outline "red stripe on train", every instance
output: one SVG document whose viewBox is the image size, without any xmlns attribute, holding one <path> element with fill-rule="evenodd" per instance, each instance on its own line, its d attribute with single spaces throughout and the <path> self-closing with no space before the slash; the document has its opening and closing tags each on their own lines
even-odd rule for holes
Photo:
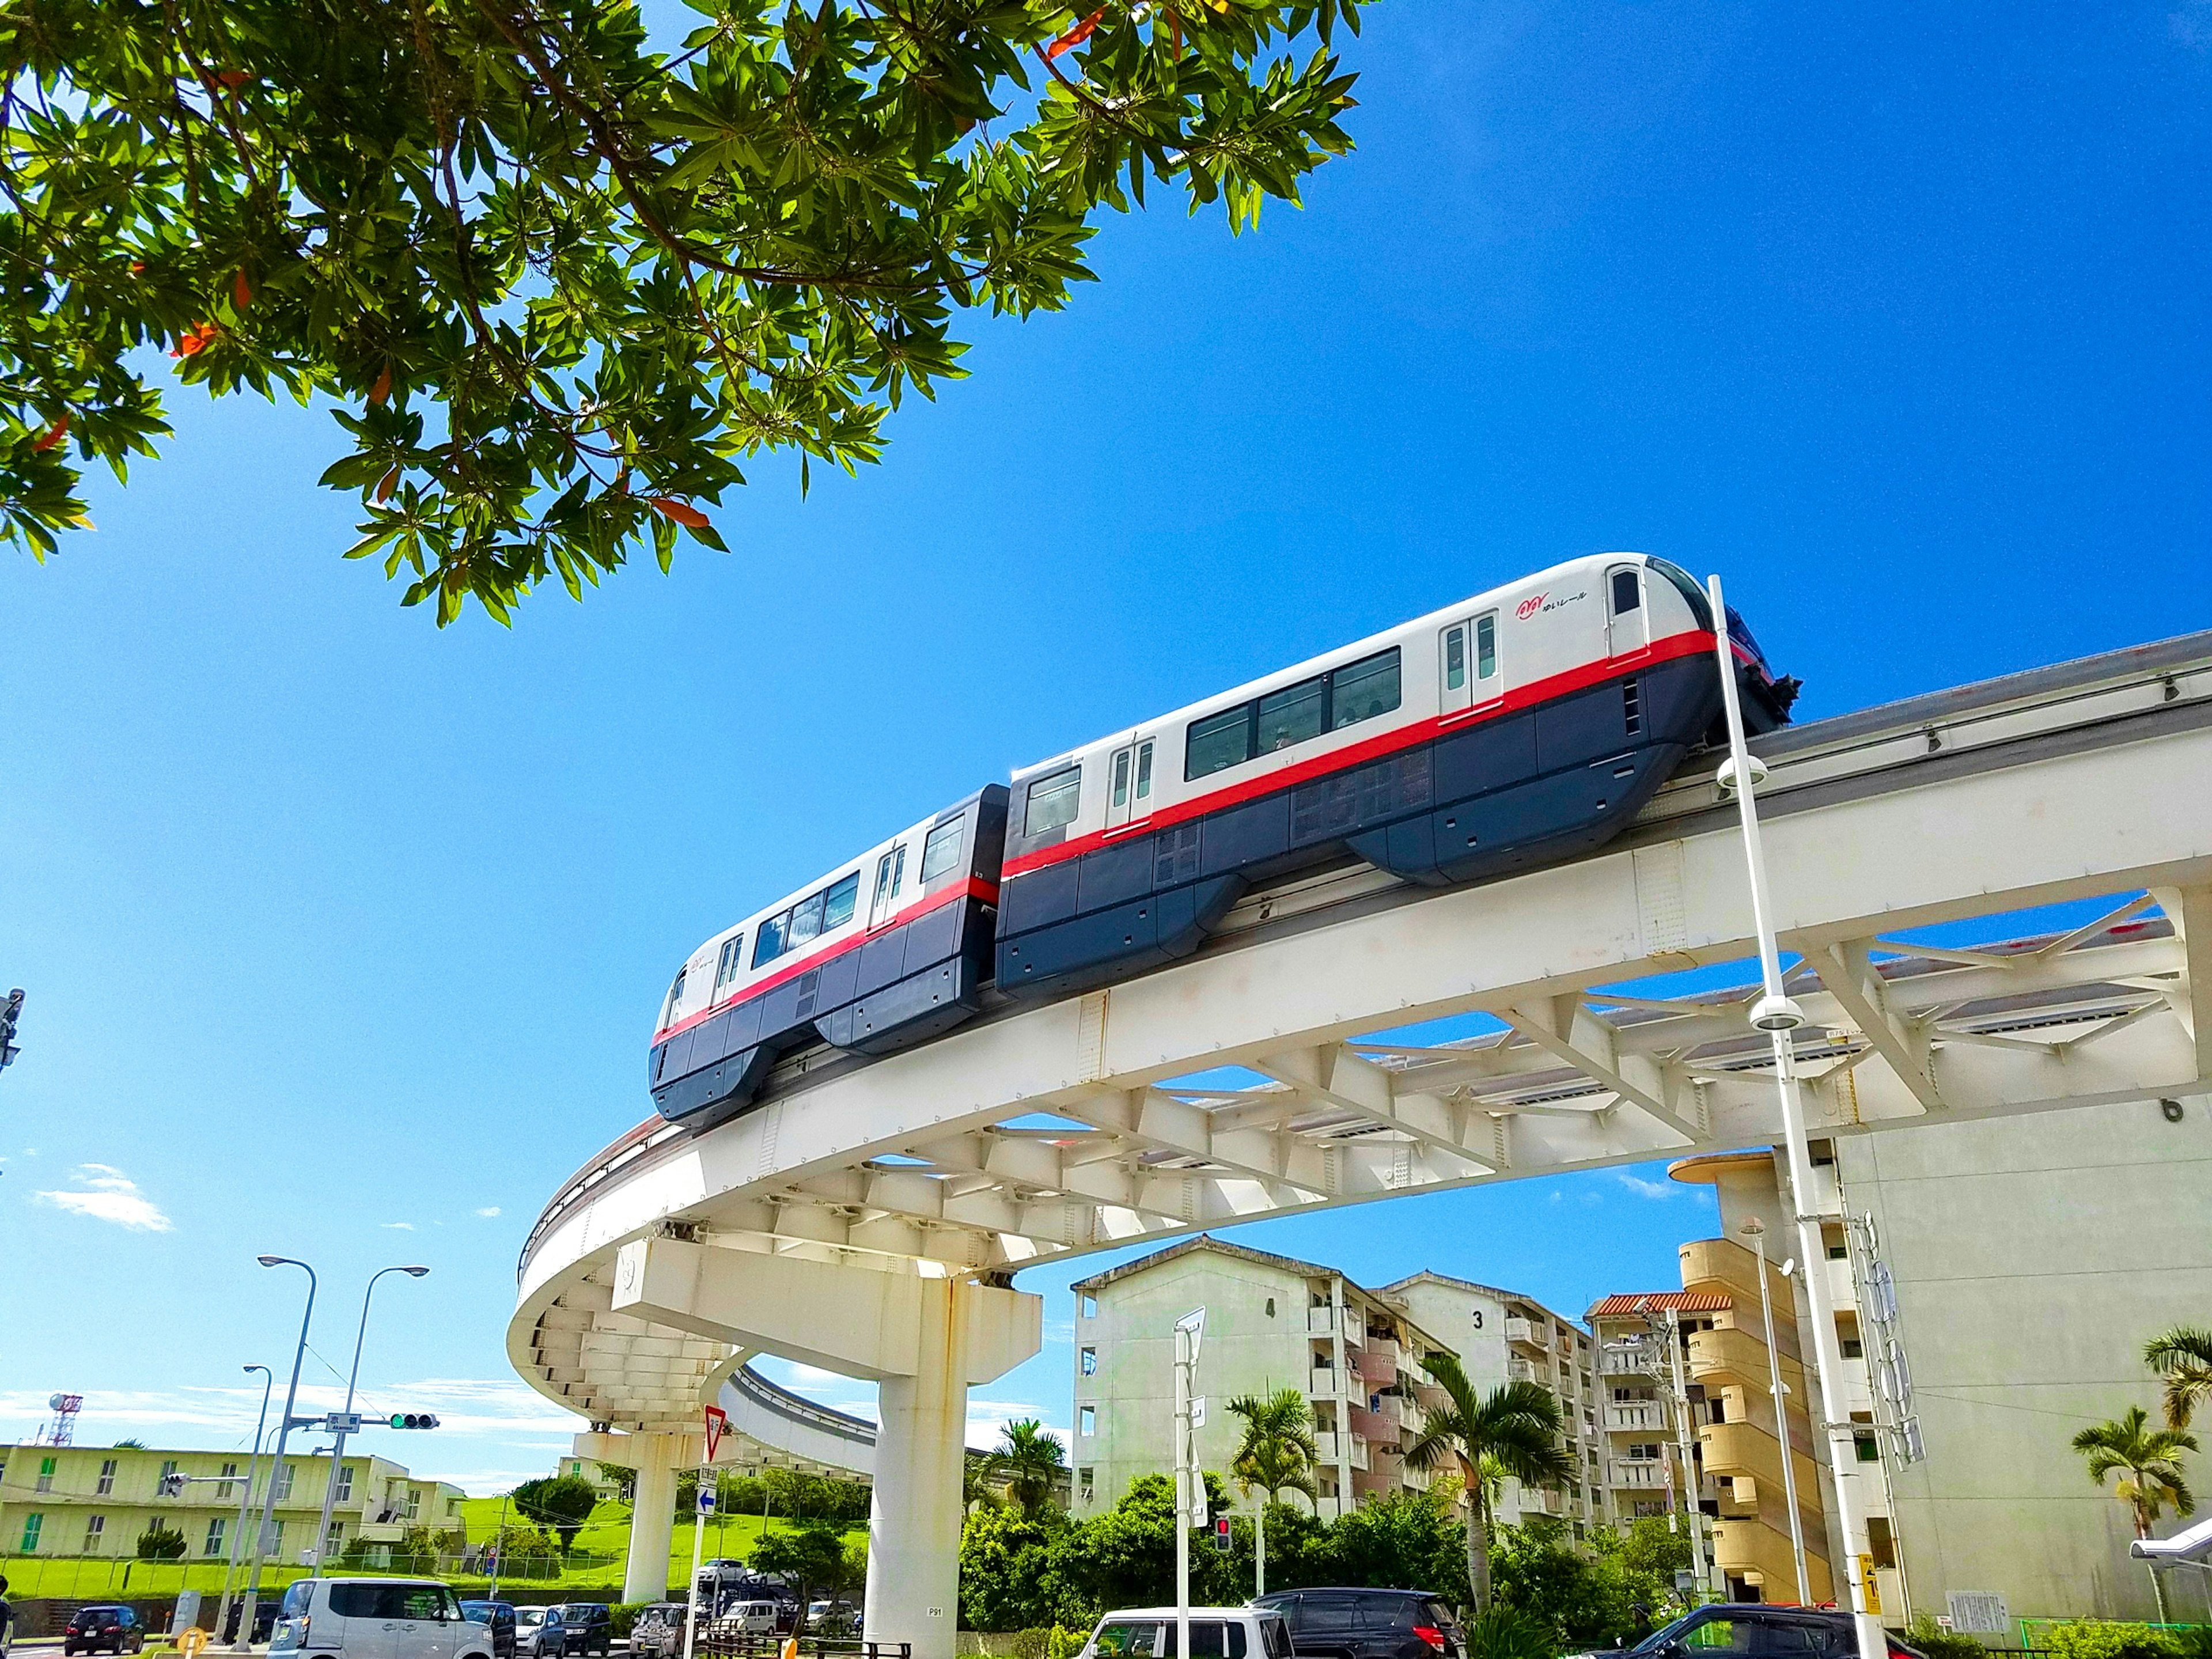
<svg viewBox="0 0 2212 1659">
<path fill-rule="evenodd" d="M 950 885 L 897 912 L 872 930 L 825 946 L 780 969 L 764 979 L 744 986 L 723 1000 L 654 1035 L 650 1046 L 656 1046 L 741 1002 L 769 991 L 887 931 L 958 900 L 972 896 L 988 905 L 997 902 L 999 886 L 973 875 L 965 884 Z"/>
<path fill-rule="evenodd" d="M 1664 662 L 1714 651 L 1717 638 L 1710 632 L 1693 630 L 1666 638 L 1628 654 L 1581 666 L 1526 685 L 1480 708 L 1424 720 L 1340 750 L 1163 808 L 1141 819 L 1086 835 L 1005 861 L 1003 875 L 1006 879 L 1073 858 L 1136 832 L 1169 827 L 1411 747 L 1449 731 L 1458 731 Z M 1736 655 L 1749 659 L 1747 653 L 1730 641 Z"/>
</svg>

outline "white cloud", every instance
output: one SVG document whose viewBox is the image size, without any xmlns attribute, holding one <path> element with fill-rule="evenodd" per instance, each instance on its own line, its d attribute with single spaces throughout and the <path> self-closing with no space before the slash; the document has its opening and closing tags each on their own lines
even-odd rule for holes
<svg viewBox="0 0 2212 1659">
<path fill-rule="evenodd" d="M 381 1224 L 383 1230 L 415 1231 L 413 1224 L 402 1221 Z"/>
<path fill-rule="evenodd" d="M 1616 1171 L 1616 1176 L 1621 1184 L 1641 1197 L 1660 1200 L 1670 1200 L 1681 1195 L 1686 1189 L 1678 1183 L 1664 1180 L 1654 1181 L 1641 1177 L 1626 1170 Z"/>
<path fill-rule="evenodd" d="M 498 1218 L 502 1212 L 499 1206 L 491 1206 L 476 1209 L 474 1213 L 477 1217 L 483 1218 Z"/>
<path fill-rule="evenodd" d="M 36 1200 L 71 1212 L 131 1229 L 162 1232 L 173 1230 L 170 1218 L 118 1169 L 100 1163 L 80 1165 L 74 1176 L 78 1190 L 41 1190 L 33 1194 Z"/>
</svg>

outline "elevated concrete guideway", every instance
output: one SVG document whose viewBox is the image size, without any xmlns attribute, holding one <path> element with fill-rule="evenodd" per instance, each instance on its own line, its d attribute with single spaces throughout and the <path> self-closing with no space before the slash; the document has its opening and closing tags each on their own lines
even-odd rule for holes
<svg viewBox="0 0 2212 1659">
<path fill-rule="evenodd" d="M 1777 1142 L 1781 1137 L 1768 1047 L 1733 999 L 1656 997 L 1605 989 L 1752 953 L 1741 844 L 1708 761 L 1674 779 L 1621 839 L 1595 855 L 1471 889 L 1432 892 L 1355 866 L 1250 896 L 1196 957 L 1137 981 L 1042 1007 L 1006 1006 L 929 1047 L 864 1065 L 820 1050 L 786 1064 L 759 1108 L 701 1135 L 641 1125 L 589 1164 L 549 1206 L 526 1248 L 508 1352 L 526 1380 L 614 1434 L 590 1437 L 644 1468 L 683 1468 L 703 1402 L 732 1400 L 747 1353 L 775 1353 L 881 1382 L 866 1633 L 935 1659 L 951 1654 L 964 1395 L 1036 1351 L 1041 1304 L 1007 1287 L 1013 1270 L 1047 1259 L 1387 1195 Z M 1812 1021 L 1796 1037 L 1814 1135 L 2207 1091 L 2212 1054 L 2212 634 L 2089 659 L 1780 732 L 1753 744 L 1771 771 L 1759 792 L 1780 936 L 1802 959 L 1789 987 Z M 2107 913 L 2075 932 L 2022 942 L 2006 912 L 2103 897 Z M 760 1412 L 734 1458 L 811 1455 L 787 1417 Z M 1500 1029 L 1462 1042 L 1411 1042 L 1387 1035 L 1420 1022 L 1486 1013 Z M 1940 923 L 1972 947 L 1888 942 Z M 1232 1066 L 1253 1082 L 1224 1088 L 1178 1081 Z"/>
</svg>

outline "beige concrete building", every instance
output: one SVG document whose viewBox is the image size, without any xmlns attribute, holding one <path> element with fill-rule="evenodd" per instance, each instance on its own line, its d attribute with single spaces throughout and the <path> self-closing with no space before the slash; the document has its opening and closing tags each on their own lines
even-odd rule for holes
<svg viewBox="0 0 2212 1659">
<path fill-rule="evenodd" d="M 1509 1522 L 1540 1513 L 1570 1522 L 1578 1533 L 1599 1513 L 1592 1347 L 1586 1332 L 1527 1297 L 1428 1272 L 1370 1291 L 1333 1268 L 1200 1237 L 1079 1283 L 1073 1451 L 1077 1514 L 1112 1506 L 1138 1475 L 1164 1470 L 1170 1444 L 1173 1388 L 1171 1332 L 1176 1320 L 1197 1305 L 1208 1310 L 1197 1387 L 1209 1405 L 1197 1442 L 1202 1467 L 1225 1471 L 1241 1434 L 1241 1423 L 1224 1410 L 1229 1398 L 1299 1385 L 1316 1413 L 1319 1514 L 1330 1519 L 1366 1498 L 1426 1484 L 1430 1477 L 1407 1465 L 1403 1455 L 1442 1397 L 1421 1365 L 1424 1356 L 1444 1349 L 1456 1353 L 1478 1388 L 1491 1389 L 1510 1376 L 1541 1382 L 1559 1396 L 1567 1443 L 1584 1476 L 1570 1491 L 1534 1492 L 1509 1481 L 1499 1510 Z"/>
<path fill-rule="evenodd" d="M 249 1463 L 247 1452 L 32 1444 L 0 1448 L 0 1542 L 9 1553 L 41 1556 L 131 1557 L 140 1535 L 155 1523 L 184 1537 L 187 1559 L 224 1559 L 231 1550 Z M 398 1543 L 415 1527 L 441 1533 L 462 1532 L 460 1487 L 413 1478 L 404 1467 L 379 1457 L 348 1455 L 338 1468 L 330 1547 L 336 1553 L 362 1539 L 373 1545 Z M 330 1457 L 288 1454 L 276 1474 L 275 1559 L 296 1560 L 310 1548 L 332 1466 Z M 189 1478 L 180 1494 L 164 1498 L 157 1492 L 163 1477 L 174 1473 Z M 264 1455 L 253 1495 L 258 1503 L 271 1467 Z"/>
<path fill-rule="evenodd" d="M 1577 1538 L 1607 1514 L 1602 1482 L 1603 1448 L 1594 1342 L 1589 1330 L 1527 1296 L 1432 1272 L 1425 1272 L 1383 1286 L 1376 1294 L 1399 1307 L 1454 1351 L 1475 1386 L 1486 1390 L 1508 1379 L 1540 1382 L 1559 1401 L 1565 1444 L 1577 1468 L 1574 1483 L 1556 1491 L 1523 1489 L 1517 1481 L 1507 1480 L 1498 1505 L 1501 1518 L 1511 1523 L 1540 1514 L 1566 1521 Z"/>
</svg>

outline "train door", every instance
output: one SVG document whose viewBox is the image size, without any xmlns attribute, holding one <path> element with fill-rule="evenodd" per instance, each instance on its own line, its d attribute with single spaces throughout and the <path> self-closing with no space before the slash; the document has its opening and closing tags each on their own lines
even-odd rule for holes
<svg viewBox="0 0 2212 1659">
<path fill-rule="evenodd" d="M 1504 683 L 1498 659 L 1497 613 L 1493 611 L 1445 628 L 1440 636 L 1441 713 L 1447 714 L 1466 710 L 1501 695 Z"/>
<path fill-rule="evenodd" d="M 896 912 L 902 888 L 906 853 L 905 843 L 902 842 L 879 857 L 872 884 L 867 927 L 871 932 L 886 923 Z"/>
<path fill-rule="evenodd" d="M 1152 809 L 1155 738 L 1144 736 L 1115 750 L 1109 760 L 1106 827 L 1110 829 L 1148 817 Z"/>
<path fill-rule="evenodd" d="M 1606 576 L 1608 655 L 1617 657 L 1639 651 L 1650 644 L 1649 611 L 1643 599 L 1641 568 L 1634 565 L 1622 565 L 1611 568 Z"/>
</svg>

